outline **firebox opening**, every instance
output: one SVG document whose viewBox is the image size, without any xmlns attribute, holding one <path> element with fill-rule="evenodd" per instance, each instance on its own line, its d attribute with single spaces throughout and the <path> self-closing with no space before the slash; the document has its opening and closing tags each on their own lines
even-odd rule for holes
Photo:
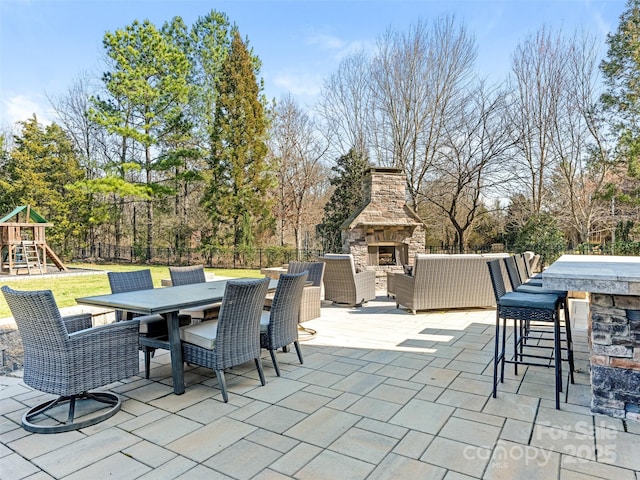
<svg viewBox="0 0 640 480">
<path fill-rule="evenodd" d="M 378 246 L 378 264 L 381 266 L 396 265 L 395 250 L 395 246 Z"/>
<path fill-rule="evenodd" d="M 368 245 L 368 252 L 369 255 L 368 264 L 374 266 L 391 266 L 400 265 L 401 263 L 399 256 L 403 254 L 402 248 L 397 245 Z"/>
</svg>

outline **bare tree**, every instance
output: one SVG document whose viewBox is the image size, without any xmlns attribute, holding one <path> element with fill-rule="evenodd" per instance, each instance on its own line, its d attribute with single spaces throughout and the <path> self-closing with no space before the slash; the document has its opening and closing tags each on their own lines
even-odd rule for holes
<svg viewBox="0 0 640 480">
<path fill-rule="evenodd" d="M 85 169 L 88 179 L 96 178 L 99 174 L 102 162 L 101 153 L 103 149 L 99 146 L 105 144 L 104 136 L 106 132 L 90 119 L 89 112 L 91 105 L 91 97 L 95 92 L 92 77 L 85 71 L 79 75 L 65 93 L 56 97 L 48 97 L 61 125 L 73 141 Z"/>
<path fill-rule="evenodd" d="M 455 232 L 455 243 L 460 254 L 465 251 L 467 234 L 482 211 L 487 211 L 483 208 L 486 196 L 499 178 L 498 169 L 504 162 L 512 146 L 508 122 L 504 113 L 506 106 L 504 92 L 496 89 L 490 90 L 481 81 L 475 90 L 469 91 L 465 101 L 461 103 L 454 118 L 449 119 L 444 129 L 442 154 L 433 167 L 434 180 L 420 190 L 420 194 L 447 218 Z"/>
<path fill-rule="evenodd" d="M 550 184 L 550 175 L 559 163 L 553 143 L 557 123 L 563 121 L 562 101 L 567 79 L 567 43 L 560 33 L 554 34 L 543 28 L 534 36 L 530 36 L 516 48 L 512 58 L 512 74 L 509 80 L 512 96 L 510 118 L 514 129 L 516 145 L 512 173 L 515 185 L 531 202 L 531 212 L 537 215 L 548 202 L 551 193 Z"/>
<path fill-rule="evenodd" d="M 104 177 L 111 158 L 117 149 L 117 141 L 114 135 L 110 135 L 104 128 L 92 121 L 90 117 L 91 98 L 96 92 L 92 77 L 87 71 L 79 74 L 65 93 L 55 97 L 47 97 L 57 116 L 58 122 L 73 141 L 76 152 L 85 171 L 85 179 L 90 182 Z M 96 245 L 99 239 L 107 240 L 106 232 L 101 232 L 103 225 L 107 231 L 113 227 L 116 231 L 116 237 L 120 238 L 120 221 L 110 221 L 105 208 L 109 200 L 109 193 L 102 191 L 93 191 L 89 196 L 89 207 L 90 215 L 85 220 L 88 226 L 88 237 L 85 242 L 89 245 Z M 112 216 L 119 219 L 119 213 Z M 121 212 L 122 204 L 119 210 L 113 211 Z"/>
<path fill-rule="evenodd" d="M 447 125 L 458 110 L 460 102 L 466 91 L 476 56 L 475 42 L 464 26 L 456 23 L 454 17 L 439 17 L 430 26 L 420 20 L 406 35 L 389 29 L 378 42 L 377 53 L 373 59 L 371 85 L 373 92 L 374 117 L 371 125 L 373 147 L 379 164 L 403 168 L 406 172 L 412 207 L 418 208 L 419 192 L 439 157 L 446 135 Z"/>
<path fill-rule="evenodd" d="M 554 178 L 554 203 L 560 217 L 575 243 L 588 242 L 595 222 L 600 221 L 608 216 L 608 204 L 602 201 L 602 195 L 611 174 L 613 165 L 611 147 L 607 139 L 608 130 L 601 114 L 599 102 L 598 53 L 595 38 L 584 35 L 576 35 L 567 42 L 566 61 L 566 77 L 562 105 L 563 114 L 557 117 L 552 136 L 554 152 L 559 161 Z"/>
<path fill-rule="evenodd" d="M 598 87 L 599 83 L 597 63 L 598 55 L 595 39 L 586 35 L 564 36 L 561 31 L 555 32 L 542 28 L 537 34 L 526 39 L 514 52 L 510 82 L 512 100 L 510 116 L 514 128 L 516 147 L 511 170 L 515 191 L 523 193 L 530 202 L 532 214 L 553 211 L 572 241 L 579 243 L 588 241 L 595 221 L 602 218 L 606 208 L 601 199 L 611 168 L 611 147 L 607 141 L 608 128 L 600 112 Z"/>
<path fill-rule="evenodd" d="M 301 251 L 307 232 L 314 231 L 320 213 L 310 214 L 318 204 L 316 200 L 324 195 L 326 185 L 323 179 L 327 178 L 322 167 L 321 160 L 327 149 L 327 143 L 316 135 L 317 128 L 311 117 L 299 107 L 291 97 L 287 95 L 276 107 L 270 148 L 272 158 L 277 167 L 278 189 L 275 215 L 277 219 L 281 246 L 285 244 L 286 230 L 292 230 L 296 248 Z"/>
<path fill-rule="evenodd" d="M 332 152 L 332 156 L 339 156 L 353 148 L 357 152 L 367 158 L 369 146 L 368 134 L 369 120 L 371 113 L 370 62 L 364 51 L 360 51 L 344 58 L 340 63 L 336 72 L 325 81 L 316 110 L 319 116 L 324 122 L 324 127 Z"/>
</svg>

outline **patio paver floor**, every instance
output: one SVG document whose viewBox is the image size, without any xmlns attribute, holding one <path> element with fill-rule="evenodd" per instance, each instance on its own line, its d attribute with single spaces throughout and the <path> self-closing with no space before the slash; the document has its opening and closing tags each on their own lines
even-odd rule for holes
<svg viewBox="0 0 640 480">
<path fill-rule="evenodd" d="M 157 479 L 367 479 L 491 479 L 534 478 L 567 480 L 597 478 L 640 480 L 640 424 L 590 414 L 588 350 L 584 319 L 578 319 L 573 331 L 578 372 L 560 412 L 554 409 L 552 371 L 530 367 L 516 377 L 508 366 L 496 399 L 491 397 L 495 310 L 453 310 L 412 314 L 396 309 L 394 300 L 381 295 L 361 308 L 346 308 L 324 305 L 321 318 L 306 324 L 319 332 L 315 338 L 301 343 L 305 364 L 300 365 L 294 350 L 277 353 L 283 377 L 277 378 L 266 350 L 262 355 L 268 384 L 261 388 L 253 364 L 228 370 L 229 403 L 223 403 L 214 373 L 201 368 L 186 366 L 187 392 L 180 397 L 172 394 L 169 354 L 159 350 L 153 359 L 150 381 L 138 375 L 112 386 L 124 398 L 122 410 L 109 420 L 83 430 L 53 435 L 38 435 L 25 432 L 19 424 L 26 407 L 42 401 L 45 396 L 23 385 L 18 373 L 0 378 L 0 479 L 150 478 Z"/>
</svg>

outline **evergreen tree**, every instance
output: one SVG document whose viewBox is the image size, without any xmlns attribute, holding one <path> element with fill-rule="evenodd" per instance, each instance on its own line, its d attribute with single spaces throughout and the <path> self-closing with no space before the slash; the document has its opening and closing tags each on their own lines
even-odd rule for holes
<svg viewBox="0 0 640 480">
<path fill-rule="evenodd" d="M 364 156 L 357 153 L 355 149 L 351 149 L 348 153 L 338 158 L 331 170 L 335 175 L 330 178 L 330 184 L 335 188 L 329 201 L 325 206 L 323 222 L 319 227 L 320 233 L 323 239 L 323 247 L 326 252 L 342 252 L 341 227 L 344 221 L 360 207 L 363 201 L 362 182 L 366 172 L 370 165 Z"/>
<path fill-rule="evenodd" d="M 267 192 L 273 182 L 266 159 L 267 152 L 266 137 L 268 123 L 264 105 L 260 94 L 261 88 L 256 79 L 259 68 L 238 31 L 234 28 L 229 52 L 223 63 L 218 84 L 219 89 L 211 138 L 213 151 L 209 163 L 211 178 L 204 204 L 212 220 L 216 234 L 212 242 L 246 250 L 253 248 L 255 235 L 272 224 L 271 205 L 267 200 Z"/>
<path fill-rule="evenodd" d="M 222 70 L 222 66 L 230 50 L 232 35 L 228 17 L 222 13 L 212 11 L 204 17 L 199 17 L 192 27 L 190 36 L 191 44 L 189 55 L 192 67 L 192 96 L 190 101 L 194 116 L 197 120 L 195 126 L 204 148 L 211 152 L 212 146 L 210 141 L 213 134 L 216 108 L 220 92 L 218 88 Z"/>
<path fill-rule="evenodd" d="M 556 218 L 552 215 L 548 213 L 532 214 L 519 232 L 516 241 L 516 248 L 518 252 L 533 251 L 541 255 L 540 261 L 542 266 L 549 265 L 559 257 L 567 247 L 567 243 L 564 235 L 559 226 Z"/>
<path fill-rule="evenodd" d="M 611 122 L 617 134 L 620 159 L 626 162 L 629 175 L 635 178 L 640 178 L 640 0 L 627 0 L 627 10 L 621 15 L 617 32 L 608 34 L 607 39 L 608 48 L 607 57 L 601 64 L 606 90 L 602 97 L 603 102 L 608 111 L 612 116 Z"/>
<path fill-rule="evenodd" d="M 532 214 L 531 203 L 525 195 L 521 194 L 516 194 L 510 198 L 510 202 L 506 210 L 502 242 L 509 246 L 514 246 L 520 232 Z"/>
<path fill-rule="evenodd" d="M 148 258 L 153 242 L 153 198 L 170 192 L 162 184 L 162 175 L 156 172 L 172 164 L 159 162 L 156 152 L 175 132 L 176 128 L 183 129 L 183 105 L 187 102 L 189 92 L 188 75 L 190 68 L 189 62 L 180 42 L 181 20 L 175 19 L 171 25 L 165 25 L 164 32 L 158 30 L 148 19 L 141 23 L 137 21 L 122 29 L 106 33 L 103 42 L 108 58 L 112 61 L 111 70 L 105 73 L 103 79 L 109 95 L 107 99 L 95 99 L 95 108 L 92 112 L 93 118 L 110 132 L 122 138 L 122 153 L 116 168 L 119 173 L 119 182 L 108 178 L 106 184 L 127 192 L 133 192 L 126 183 L 132 183 L 141 186 L 137 191 L 138 197 L 146 199 L 146 245 Z M 135 176 L 135 171 L 143 171 L 143 177 Z"/>
<path fill-rule="evenodd" d="M 84 178 L 84 172 L 73 148 L 72 141 L 56 123 L 43 127 L 34 116 L 28 120 L 20 123 L 22 130 L 15 138 L 15 146 L 1 170 L 0 183 L 0 203 L 5 214 L 18 205 L 29 205 L 54 225 L 46 231 L 48 240 L 53 244 L 64 249 L 68 247 L 73 238 L 81 236 L 85 231 L 83 215 L 87 213 L 87 200 L 83 194 L 68 187 Z"/>
</svg>

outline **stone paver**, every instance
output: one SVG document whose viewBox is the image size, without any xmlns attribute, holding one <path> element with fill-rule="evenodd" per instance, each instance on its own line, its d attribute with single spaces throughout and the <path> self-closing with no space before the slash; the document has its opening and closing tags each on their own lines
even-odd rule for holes
<svg viewBox="0 0 640 480">
<path fill-rule="evenodd" d="M 295 425 L 285 432 L 286 435 L 324 448 L 328 447 L 335 440 L 346 432 L 350 428 L 357 423 L 360 418 L 360 416 L 323 407 Z"/>
<path fill-rule="evenodd" d="M 377 464 L 391 451 L 397 442 L 394 438 L 357 428 L 352 428 L 329 446 L 329 449 L 347 455 L 351 456 L 370 463 Z"/>
<path fill-rule="evenodd" d="M 278 352 L 283 377 L 276 377 L 267 351 L 262 354 L 268 385 L 260 386 L 253 363 L 228 371 L 229 403 L 222 402 L 216 374 L 205 369 L 186 366 L 187 392 L 180 396 L 173 395 L 168 352 L 158 350 L 152 361 L 151 380 L 135 376 L 112 386 L 123 398 L 122 411 L 107 421 L 85 429 L 52 436 L 30 434 L 19 426 L 24 410 L 48 397 L 23 385 L 20 376 L 0 377 L 0 479 L 9 470 L 11 479 L 139 478 L 144 479 L 241 479 L 272 480 L 295 478 L 300 480 L 413 478 L 443 480 L 537 478 L 640 480 L 640 423 L 591 414 L 586 330 L 575 327 L 576 384 L 569 386 L 568 404 L 562 398 L 561 411 L 554 410 L 552 372 L 546 369 L 523 368 L 516 377 L 508 366 L 495 400 L 492 396 L 493 309 L 408 314 L 395 308 L 394 300 L 381 296 L 364 307 L 353 309 L 323 305 L 322 317 L 307 324 L 318 331 L 316 338 L 301 343 L 305 364 L 300 365 L 295 354 Z"/>
<path fill-rule="evenodd" d="M 455 408 L 448 406 L 438 404 L 417 399 L 412 399 L 393 417 L 390 419 L 390 423 L 404 426 L 408 428 L 432 434 L 437 434 L 453 412 Z"/>
<path fill-rule="evenodd" d="M 475 477 L 479 477 L 485 469 L 492 450 L 452 440 L 439 436 L 433 440 L 421 458 L 421 460 L 456 472 Z"/>
<path fill-rule="evenodd" d="M 509 480 L 519 478 L 526 478 L 530 480 L 547 480 L 551 478 L 557 478 L 560 462 L 560 457 L 558 453 L 543 449 L 501 440 L 494 448 L 487 471 L 482 478 L 488 480 Z"/>
<path fill-rule="evenodd" d="M 371 471 L 375 468 L 375 465 L 329 450 L 323 450 L 306 465 L 296 473 L 295 478 L 303 480 L 324 480 L 329 478 L 333 480 L 351 480 L 366 479 Z"/>
<path fill-rule="evenodd" d="M 216 454 L 203 463 L 212 469 L 219 471 L 233 478 L 244 480 L 248 480 L 267 467 L 282 455 L 277 451 L 242 439 Z"/>
</svg>

